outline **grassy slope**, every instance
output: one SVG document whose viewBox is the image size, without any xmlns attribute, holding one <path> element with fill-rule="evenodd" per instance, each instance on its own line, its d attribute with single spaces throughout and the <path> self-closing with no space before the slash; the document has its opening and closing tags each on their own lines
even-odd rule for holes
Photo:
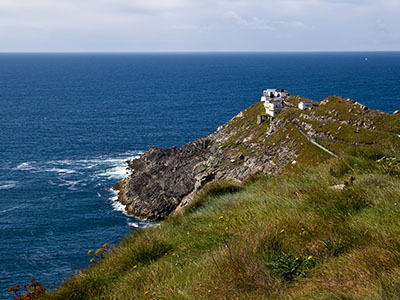
<svg viewBox="0 0 400 300">
<path fill-rule="evenodd" d="M 47 299 L 377 299 L 400 299 L 400 166 L 397 160 L 384 163 L 375 161 L 386 152 L 386 156 L 396 157 L 399 148 L 396 140 L 388 145 L 379 144 L 379 153 L 373 145 L 368 151 L 352 151 L 335 159 L 308 143 L 290 124 L 280 138 L 295 140 L 301 154 L 297 159 L 298 163 L 290 166 L 284 174 L 273 177 L 256 176 L 240 187 L 223 182 L 212 184 L 206 187 L 193 205 L 187 209 L 185 215 L 168 219 L 158 226 L 135 233 L 107 255 L 103 260 L 63 284 L 61 288 L 42 298 Z M 354 184 L 341 191 L 330 189 L 332 185 L 348 180 L 350 176 L 355 176 Z"/>
</svg>

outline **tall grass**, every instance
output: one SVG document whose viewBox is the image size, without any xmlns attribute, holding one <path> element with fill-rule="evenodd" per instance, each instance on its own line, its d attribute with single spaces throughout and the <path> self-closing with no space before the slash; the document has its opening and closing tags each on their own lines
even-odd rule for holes
<svg viewBox="0 0 400 300">
<path fill-rule="evenodd" d="M 298 168 L 290 174 L 272 177 L 258 176 L 241 187 L 224 182 L 208 186 L 182 216 L 177 216 L 161 222 L 159 226 L 139 231 L 123 241 L 120 246 L 108 252 L 103 260 L 64 283 L 61 288 L 44 296 L 43 299 L 355 299 L 372 299 L 377 300 L 400 299 L 400 179 L 377 161 L 382 155 L 359 154 L 333 160 L 316 167 Z M 345 181 L 349 183 L 341 191 L 330 188 Z"/>
</svg>

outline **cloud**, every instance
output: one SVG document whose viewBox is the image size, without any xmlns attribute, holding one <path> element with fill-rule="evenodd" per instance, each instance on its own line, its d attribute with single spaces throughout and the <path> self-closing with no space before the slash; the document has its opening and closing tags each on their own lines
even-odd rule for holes
<svg viewBox="0 0 400 300">
<path fill-rule="evenodd" d="M 183 24 L 179 25 L 172 25 L 171 28 L 177 30 L 199 30 L 200 28 L 199 26 L 191 24 Z"/>
<path fill-rule="evenodd" d="M 236 13 L 232 11 L 224 12 L 224 16 L 230 19 L 236 24 L 240 27 L 246 29 L 267 30 L 274 30 L 274 28 L 268 25 L 267 25 L 265 21 L 257 18 L 258 17 L 253 17 L 249 20 L 247 20 L 243 18 Z"/>
<path fill-rule="evenodd" d="M 277 20 L 273 20 L 269 19 L 268 21 L 254 17 L 253 17 L 248 20 L 240 16 L 236 12 L 230 11 L 224 13 L 224 16 L 230 19 L 237 25 L 241 28 L 245 29 L 256 30 L 278 30 L 283 27 L 296 29 L 307 30 L 313 29 L 311 27 L 306 25 L 300 21 Z"/>
<path fill-rule="evenodd" d="M 377 49 L 400 50 L 400 43 L 397 32 L 400 27 L 400 1 L 395 0 L 209 0 L 52 0 L 0 0 L 0 51 L 163 51 L 230 50 L 372 50 Z M 263 31 L 280 42 L 272 44 L 260 37 Z M 370 43 L 374 40 L 380 42 Z"/>
</svg>

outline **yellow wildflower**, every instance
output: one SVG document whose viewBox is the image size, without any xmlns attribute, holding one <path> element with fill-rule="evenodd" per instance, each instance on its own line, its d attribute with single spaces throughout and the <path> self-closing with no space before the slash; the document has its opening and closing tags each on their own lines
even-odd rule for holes
<svg viewBox="0 0 400 300">
<path fill-rule="evenodd" d="M 145 291 L 144 295 L 150 294 L 149 293 L 149 291 Z"/>
<path fill-rule="evenodd" d="M 282 233 L 286 230 L 284 229 L 283 229 L 279 232 Z"/>
<path fill-rule="evenodd" d="M 136 269 L 137 268 L 136 264 L 134 267 L 133 265 L 133 269 Z"/>
<path fill-rule="evenodd" d="M 221 216 L 220 215 L 219 220 L 221 220 L 225 217 Z"/>
<path fill-rule="evenodd" d="M 294 260 L 298 261 L 299 259 L 299 257 L 295 257 L 297 258 Z"/>
<path fill-rule="evenodd" d="M 394 203 L 395 206 L 397 206 L 397 203 Z"/>
<path fill-rule="evenodd" d="M 107 251 L 108 250 L 104 248 L 100 248 L 99 249 L 98 248 L 94 254 L 94 255 L 98 256 L 103 254 L 103 253 Z"/>
<path fill-rule="evenodd" d="M 312 258 L 311 254 L 310 257 L 309 255 L 307 259 L 310 260 Z"/>
</svg>

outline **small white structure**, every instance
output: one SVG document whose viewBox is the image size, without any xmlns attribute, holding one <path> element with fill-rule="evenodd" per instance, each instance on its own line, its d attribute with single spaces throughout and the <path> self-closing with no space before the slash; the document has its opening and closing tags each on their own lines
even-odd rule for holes
<svg viewBox="0 0 400 300">
<path fill-rule="evenodd" d="M 272 89 L 266 89 L 268 90 L 264 90 L 261 97 L 261 101 L 264 102 L 270 99 L 283 99 L 290 95 L 289 94 L 287 90 L 281 89 L 282 90 Z"/>
<path fill-rule="evenodd" d="M 284 107 L 283 100 L 266 100 L 268 101 L 264 102 L 264 106 L 267 114 L 273 117 L 274 116 L 282 111 L 283 107 Z"/>
<path fill-rule="evenodd" d="M 299 102 L 298 107 L 299 109 L 304 110 L 311 106 L 313 104 L 310 102 L 304 101 L 300 101 L 302 102 Z"/>
<path fill-rule="evenodd" d="M 264 102 L 264 106 L 267 114 L 273 117 L 274 116 L 279 113 L 280 113 L 284 106 L 284 104 L 283 100 L 288 96 L 289 96 L 289 92 L 288 91 L 283 89 L 279 90 L 275 89 L 268 89 L 263 91 L 261 98 L 261 102 Z"/>
</svg>

